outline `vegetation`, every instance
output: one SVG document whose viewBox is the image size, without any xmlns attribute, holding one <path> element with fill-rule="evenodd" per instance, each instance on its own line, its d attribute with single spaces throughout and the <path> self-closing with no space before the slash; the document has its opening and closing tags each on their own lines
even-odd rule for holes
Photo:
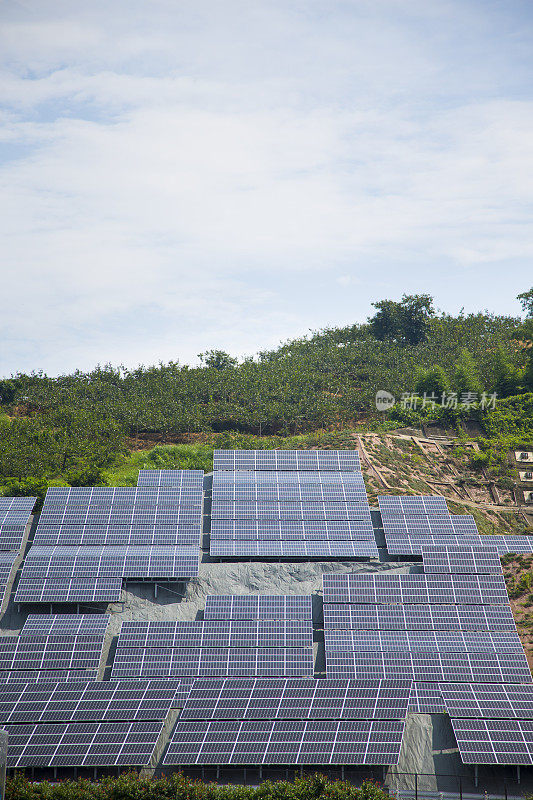
<svg viewBox="0 0 533 800">
<path fill-rule="evenodd" d="M 466 418 L 475 417 L 485 431 L 474 459 L 479 467 L 500 468 L 506 446 L 526 446 L 532 439 L 533 383 L 533 290 L 520 294 L 526 320 L 483 313 L 453 316 L 435 312 L 430 295 L 404 296 L 400 301 L 384 300 L 374 303 L 376 313 L 364 324 L 323 330 L 239 362 L 219 349 L 200 354 L 201 365 L 194 368 L 174 362 L 129 370 L 109 365 L 52 379 L 42 373 L 20 374 L 0 380 L 0 493 L 42 495 L 49 484 L 89 485 L 131 480 L 127 460 L 145 464 L 146 454 L 129 456 L 126 452 L 156 444 L 183 446 L 181 450 L 154 449 L 147 465 L 210 468 L 212 447 L 238 447 L 239 440 L 253 447 L 307 447 L 325 435 L 366 429 L 387 430 L 431 419 L 460 430 Z M 416 392 L 423 402 L 411 407 L 399 401 L 384 420 L 375 412 L 374 399 L 378 389 L 386 389 L 398 398 Z M 462 393 L 506 396 L 490 411 L 461 403 Z"/>
<path fill-rule="evenodd" d="M 6 782 L 5 800 L 281 800 L 377 800 L 386 800 L 388 794 L 373 781 L 365 781 L 359 788 L 347 782 L 332 781 L 320 774 L 305 778 L 295 777 L 294 781 L 264 782 L 256 787 L 236 785 L 221 785 L 188 779 L 179 773 L 157 779 L 141 778 L 134 771 L 115 778 L 109 777 L 98 781 L 80 780 L 65 780 L 58 783 L 40 782 L 31 782 L 21 773 Z"/>
</svg>

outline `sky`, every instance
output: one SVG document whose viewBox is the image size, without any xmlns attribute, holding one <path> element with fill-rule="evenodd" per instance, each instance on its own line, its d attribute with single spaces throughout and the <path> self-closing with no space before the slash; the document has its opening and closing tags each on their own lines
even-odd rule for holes
<svg viewBox="0 0 533 800">
<path fill-rule="evenodd" d="M 132 367 L 170 361 L 195 364 L 199 353 L 216 347 L 242 357 L 325 327 L 365 322 L 376 300 L 429 292 L 443 311 L 521 313 L 516 295 L 533 285 L 533 7 L 530 0 L 112 0 L 21 0 L 0 5 L 0 223 L 1 253 L 0 376 L 43 369 L 50 376 L 107 363 Z"/>
</svg>

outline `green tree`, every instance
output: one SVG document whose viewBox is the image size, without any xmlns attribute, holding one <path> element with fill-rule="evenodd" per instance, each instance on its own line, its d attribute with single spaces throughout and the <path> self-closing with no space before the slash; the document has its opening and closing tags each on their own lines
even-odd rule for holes
<svg viewBox="0 0 533 800">
<path fill-rule="evenodd" d="M 237 359 L 232 357 L 223 350 L 212 349 L 199 354 L 198 356 L 204 365 L 209 368 L 213 368 L 219 370 L 224 370 L 237 365 Z"/>
<path fill-rule="evenodd" d="M 453 377 L 453 389 L 458 393 L 459 397 L 465 393 L 474 393 L 479 394 L 483 391 L 483 387 L 478 372 L 477 366 L 472 355 L 468 349 L 462 348 L 459 358 L 455 366 Z"/>
<path fill-rule="evenodd" d="M 425 294 L 418 295 L 403 295 L 401 302 L 386 300 L 371 303 L 378 311 L 369 321 L 373 335 L 380 340 L 394 340 L 403 344 L 416 345 L 426 340 L 430 318 L 434 313 L 432 296 Z"/>
<path fill-rule="evenodd" d="M 450 386 L 448 376 L 441 366 L 438 365 L 428 370 L 419 369 L 415 383 L 415 391 L 420 395 L 430 395 L 434 394 L 436 398 L 441 398 L 443 394 L 449 391 Z"/>
</svg>

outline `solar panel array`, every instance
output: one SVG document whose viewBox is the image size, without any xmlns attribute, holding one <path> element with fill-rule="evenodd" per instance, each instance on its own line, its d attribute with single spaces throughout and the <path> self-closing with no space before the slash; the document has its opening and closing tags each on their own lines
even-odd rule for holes
<svg viewBox="0 0 533 800">
<path fill-rule="evenodd" d="M 31 767 L 102 766 L 122 765 L 127 766 L 145 766 L 150 764 L 155 748 L 163 730 L 163 721 L 135 722 L 63 723 L 5 726 L 8 736 L 7 768 Z"/>
<path fill-rule="evenodd" d="M 138 578 L 180 578 L 191 577 L 198 574 L 199 554 L 198 549 L 179 546 L 82 547 L 39 547 L 34 546 L 30 550 L 25 560 L 21 578 L 53 578 L 88 577 L 101 578 L 105 577 Z"/>
<path fill-rule="evenodd" d="M 215 450 L 213 467 L 214 471 L 224 470 L 235 471 L 243 470 L 250 471 L 264 471 L 268 470 L 285 471 L 313 471 L 360 472 L 360 463 L 358 451 L 338 450 L 307 451 L 296 450 Z"/>
<path fill-rule="evenodd" d="M 38 683 L 40 687 L 45 683 L 70 682 L 78 682 L 95 681 L 98 676 L 98 670 L 50 670 L 40 671 L 36 670 L 28 671 L 0 672 L 0 681 L 3 683 L 15 684 Z"/>
<path fill-rule="evenodd" d="M 476 535 L 457 533 L 457 527 L 454 522 L 455 535 L 431 535 L 412 533 L 405 535 L 394 535 L 385 533 L 387 551 L 392 555 L 422 555 L 422 548 L 430 545 L 451 547 L 456 546 L 466 546 L 496 549 L 500 556 L 509 553 L 533 553 L 533 536 L 519 535 Z"/>
<path fill-rule="evenodd" d="M 343 764 L 394 764 L 398 762 L 405 721 L 340 721 L 336 721 L 178 722 L 163 764 L 168 765 L 205 764 Z"/>
<path fill-rule="evenodd" d="M 440 688 L 440 684 L 424 682 L 412 682 L 409 705 L 409 712 L 414 713 L 428 714 L 437 713 L 443 713 L 446 711 Z"/>
<path fill-rule="evenodd" d="M 237 647 L 203 648 L 196 647 L 182 648 L 117 648 L 112 669 L 112 677 L 117 679 L 133 677 L 214 676 L 281 676 L 304 676 L 313 674 L 313 651 L 311 647 L 273 648 L 241 648 Z"/>
<path fill-rule="evenodd" d="M 60 635 L 72 635 L 105 634 L 109 624 L 110 616 L 106 614 L 29 614 L 21 630 L 21 635 L 37 635 L 41 636 Z"/>
<path fill-rule="evenodd" d="M 207 595 L 204 613 L 204 620 L 312 620 L 312 604 L 310 596 L 278 595 Z"/>
<path fill-rule="evenodd" d="M 496 651 L 523 654 L 523 648 L 517 631 L 434 631 L 430 630 L 418 631 L 407 630 L 403 631 L 347 630 L 325 630 L 325 644 L 326 652 L 378 649 L 399 651 L 408 650 L 415 652 L 451 651 L 458 652 L 489 652 Z"/>
<path fill-rule="evenodd" d="M 89 669 L 98 669 L 101 657 L 104 639 L 104 635 L 61 636 L 57 635 L 46 636 L 28 635 L 0 637 L 0 670 L 8 671 L 31 670 L 47 670 L 64 669 L 68 670 Z"/>
<path fill-rule="evenodd" d="M 491 719 L 470 719 L 452 718 L 451 723 L 457 742 L 462 761 L 468 764 L 496 764 L 529 765 L 533 764 L 533 720 Z"/>
<path fill-rule="evenodd" d="M 122 597 L 122 578 L 96 578 L 92 577 L 72 578 L 35 578 L 20 578 L 14 600 L 18 603 L 100 603 L 119 602 Z"/>
<path fill-rule="evenodd" d="M 408 650 L 396 652 L 390 650 L 371 649 L 354 651 L 329 651 L 326 655 L 326 676 L 332 678 L 353 678 L 358 680 L 399 679 L 405 680 L 445 682 L 455 681 L 466 682 L 510 682 L 523 683 L 531 681 L 531 675 L 525 654 L 517 652 L 511 653 L 497 651 L 485 652 L 434 651 L 430 653 Z"/>
<path fill-rule="evenodd" d="M 195 473 L 190 481 L 185 474 L 179 487 L 167 487 L 53 487 L 48 490 L 34 539 L 34 545 L 47 546 L 95 546 L 102 545 L 115 546 L 138 545 L 199 545 L 200 540 L 203 493 L 203 485 Z"/>
<path fill-rule="evenodd" d="M 417 574 L 385 574 L 336 573 L 323 575 L 324 603 L 366 603 L 374 605 L 387 604 L 474 604 L 479 605 L 508 604 L 508 597 L 503 575 Z"/>
<path fill-rule="evenodd" d="M 134 487 L 53 487 L 48 490 L 32 546 L 27 555 L 15 598 L 18 603 L 69 602 L 111 602 L 121 600 L 122 579 L 183 579 L 197 576 L 199 569 L 203 498 L 203 472 L 174 470 L 170 481 L 159 471 L 147 471 L 141 475 L 141 486 Z"/>
<path fill-rule="evenodd" d="M 171 708 L 183 705 L 184 700 L 179 698 L 180 681 L 137 680 L 133 681 L 93 681 L 61 683 L 49 683 L 38 685 L 34 683 L 10 684 L 0 688 L 0 724 L 12 724 L 93 721 L 98 722 L 136 720 L 165 720 Z"/>
<path fill-rule="evenodd" d="M 516 631 L 516 626 L 510 605 L 440 605 L 436 604 L 402 605 L 397 604 L 373 606 L 368 604 L 324 604 L 324 626 L 331 631 L 351 628 L 377 630 L 421 630 L 496 631 Z"/>
<path fill-rule="evenodd" d="M 451 683 L 440 685 L 440 689 L 449 717 L 486 718 L 533 719 L 533 684 L 518 685 L 514 684 L 473 684 L 467 685 Z"/>
<path fill-rule="evenodd" d="M 180 716 L 180 720 L 243 719 L 401 719 L 406 717 L 410 696 L 411 682 L 395 682 L 380 681 L 372 683 L 306 679 L 219 679 L 201 679 L 194 682 Z"/>
<path fill-rule="evenodd" d="M 384 495 L 377 498 L 381 514 L 383 518 L 387 517 L 424 516 L 440 515 L 449 516 L 449 512 L 445 498 L 437 495 L 417 496 L 400 496 Z"/>
<path fill-rule="evenodd" d="M 15 562 L 19 557 L 20 553 L 16 550 L 8 550 L 4 551 L 0 551 L 0 607 L 2 606 L 8 585 L 13 575 Z"/>
<path fill-rule="evenodd" d="M 230 621 L 208 620 L 199 621 L 180 621 L 124 622 L 121 628 L 117 649 L 128 648 L 245 648 L 265 648 L 312 647 L 313 639 L 313 626 L 311 620 L 234 620 Z"/>
<path fill-rule="evenodd" d="M 247 558 L 342 558 L 349 559 L 378 557 L 368 502 L 357 451 L 233 451 L 216 455 L 213 488 L 210 552 L 213 557 Z"/>
<path fill-rule="evenodd" d="M 468 546 L 457 547 L 435 546 L 423 546 L 422 551 L 424 573 L 485 574 L 502 574 L 502 568 L 499 555 L 496 549 Z"/>
<path fill-rule="evenodd" d="M 0 497 L 0 551 L 20 550 L 23 540 L 26 527 L 30 519 L 37 497 Z"/>
</svg>

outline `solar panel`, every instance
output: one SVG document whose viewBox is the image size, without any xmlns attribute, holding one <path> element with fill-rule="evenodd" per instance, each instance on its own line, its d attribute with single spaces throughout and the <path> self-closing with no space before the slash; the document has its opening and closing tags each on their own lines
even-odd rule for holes
<svg viewBox="0 0 533 800">
<path fill-rule="evenodd" d="M 171 708 L 183 705 L 184 700 L 175 700 L 181 681 L 131 680 L 127 681 L 97 681 L 50 683 L 43 686 L 34 683 L 18 684 L 9 684 L 0 688 L 0 724 L 12 724 L 92 721 L 99 722 L 129 720 L 162 720 L 166 718 Z"/>
<path fill-rule="evenodd" d="M 96 681 L 98 674 L 98 670 L 51 670 L 37 671 L 39 670 L 28 671 L 0 672 L 0 682 L 3 684 L 23 685 L 27 683 L 34 683 L 39 682 L 40 687 L 45 682 L 54 684 L 58 682 L 79 682 Z"/>
<path fill-rule="evenodd" d="M 8 745 L 7 764 L 8 768 L 30 767 L 105 766 L 119 765 L 130 766 L 145 766 L 150 764 L 156 746 L 163 729 L 163 722 L 117 722 L 21 725 L 4 727 L 8 734 Z"/>
<path fill-rule="evenodd" d="M 421 535 L 417 534 L 401 535 L 394 535 L 386 533 L 385 536 L 388 553 L 392 555 L 422 555 L 422 547 L 431 545 L 445 547 L 469 546 L 496 549 L 500 556 L 509 553 L 528 553 L 533 552 L 533 537 L 522 535 L 490 535 L 486 536 L 476 535 Z"/>
<path fill-rule="evenodd" d="M 96 634 L 105 635 L 110 619 L 108 614 L 29 614 L 21 630 L 21 636 L 28 635 L 48 636 L 53 635 L 81 635 Z"/>
<path fill-rule="evenodd" d="M 0 581 L 0 607 L 2 606 L 6 595 L 7 589 L 7 584 L 4 582 Z"/>
<path fill-rule="evenodd" d="M 278 620 L 312 620 L 312 604 L 310 596 L 264 595 L 207 595 L 204 613 L 204 620 L 237 620 L 241 619 Z"/>
<path fill-rule="evenodd" d="M 8 583 L 13 569 L 13 565 L 19 556 L 19 553 L 15 551 L 7 551 L 3 552 L 0 552 L 0 582 L 4 584 Z"/>
<path fill-rule="evenodd" d="M 39 603 L 118 602 L 122 597 L 122 578 L 97 577 L 54 578 L 35 577 L 29 578 L 20 577 L 14 600 L 18 603 Z"/>
<path fill-rule="evenodd" d="M 193 648 L 117 648 L 112 670 L 112 678 L 134 677 L 185 676 L 197 677 L 210 675 L 215 676 L 304 676 L 313 674 L 313 647 L 275 648 Z"/>
<path fill-rule="evenodd" d="M 207 764 L 383 764 L 394 764 L 398 762 L 405 721 L 376 721 L 284 721 L 242 722 L 178 722 L 164 761 L 164 765 Z"/>
<path fill-rule="evenodd" d="M 442 537 L 456 535 L 455 529 L 450 518 L 443 515 L 437 515 L 433 516 L 400 516 L 382 517 L 383 530 L 386 536 L 398 538 L 404 536 Z"/>
<path fill-rule="evenodd" d="M 462 651 L 523 653 L 523 648 L 517 631 L 438 631 L 426 630 L 422 631 L 402 630 L 387 631 L 365 630 L 329 630 L 325 629 L 325 642 L 326 654 L 330 652 L 373 649 L 402 651 L 406 650 L 431 652 L 436 651 Z"/>
<path fill-rule="evenodd" d="M 485 718 L 498 719 L 533 719 L 533 684 L 459 684 L 440 684 L 440 689 L 449 717 Z"/>
<path fill-rule="evenodd" d="M 190 488 L 203 492 L 203 488 L 204 474 L 203 470 L 184 470 L 172 469 L 156 470 L 140 469 L 137 484 L 138 487 L 151 487 Z"/>
<path fill-rule="evenodd" d="M 64 636 L 8 636 L 0 637 L 0 670 L 13 671 L 11 670 L 97 669 L 100 662 L 104 639 L 104 635 Z"/>
<path fill-rule="evenodd" d="M 457 742 L 462 762 L 469 764 L 497 764 L 528 765 L 533 763 L 533 721 L 477 719 L 466 719 L 452 718 L 451 723 Z"/>
<path fill-rule="evenodd" d="M 415 604 L 468 604 L 485 605 L 509 603 L 503 575 L 469 575 L 451 574 L 447 575 L 429 574 L 395 574 L 391 575 L 350 573 L 323 574 L 323 594 L 325 603 L 367 603 L 375 605 L 396 603 Z"/>
<path fill-rule="evenodd" d="M 380 510 L 382 517 L 397 516 L 410 516 L 441 515 L 450 516 L 445 497 L 436 495 L 406 496 L 398 496 L 386 495 L 377 497 Z"/>
<path fill-rule="evenodd" d="M 258 450 L 214 450 L 213 471 L 224 470 L 234 471 L 239 470 L 253 471 L 257 470 L 298 471 L 341 471 L 360 472 L 360 461 L 358 451 L 350 450 Z"/>
<path fill-rule="evenodd" d="M 0 551 L 19 550 L 22 544 L 26 527 L 29 522 L 37 497 L 0 497 Z"/>
<path fill-rule="evenodd" d="M 36 497 L 22 497 L 0 496 L 0 516 L 6 512 L 25 512 L 31 514 L 37 499 Z"/>
<path fill-rule="evenodd" d="M 126 578 L 184 578 L 197 576 L 199 569 L 199 549 L 194 547 L 179 546 L 113 547 L 106 546 L 96 547 L 32 547 L 27 554 L 21 578 L 89 578 L 117 577 Z"/>
<path fill-rule="evenodd" d="M 233 540 L 210 540 L 210 555 L 214 557 L 229 557 L 240 558 L 244 557 L 271 558 L 319 558 L 323 559 L 334 558 L 378 558 L 379 554 L 375 541 L 255 541 Z"/>
<path fill-rule="evenodd" d="M 305 679 L 200 679 L 195 681 L 180 716 L 180 720 L 267 719 L 402 719 L 406 716 L 410 695 L 411 682 L 381 681 L 374 682 L 340 681 Z"/>
<path fill-rule="evenodd" d="M 368 517 L 364 519 L 348 520 L 320 520 L 308 521 L 257 519 L 253 520 L 240 520 L 214 519 L 211 524 L 210 540 L 290 541 L 333 541 L 370 540 L 374 543 L 374 531 L 371 519 Z"/>
<path fill-rule="evenodd" d="M 497 550 L 480 547 L 451 547 L 423 546 L 422 551 L 424 573 L 430 573 L 501 574 L 502 570 L 500 558 Z"/>
<path fill-rule="evenodd" d="M 432 714 L 435 713 L 445 713 L 446 709 L 440 691 L 439 684 L 434 684 L 422 682 L 412 682 L 409 706 L 409 712 L 414 713 Z"/>
<path fill-rule="evenodd" d="M 162 545 L 199 544 L 201 534 L 203 491 L 202 486 L 184 485 L 176 488 L 110 487 L 74 488 L 54 487 L 48 490 L 34 539 L 34 545 L 45 546 L 108 545 L 112 546 L 141 545 Z"/>
<path fill-rule="evenodd" d="M 435 651 L 431 653 L 405 650 L 399 652 L 373 650 L 327 652 L 326 657 L 326 677 L 331 678 L 353 678 L 360 680 L 396 679 L 429 682 L 495 682 L 524 683 L 531 682 L 531 673 L 524 653 L 512 653 L 486 652 Z"/>
<path fill-rule="evenodd" d="M 257 488 L 261 489 L 279 487 L 283 490 L 296 487 L 349 486 L 365 487 L 364 478 L 361 472 L 339 472 L 285 471 L 238 471 L 214 471 L 213 476 L 213 486 L 224 489 L 231 488 Z"/>
<path fill-rule="evenodd" d="M 116 650 L 127 648 L 275 648 L 312 647 L 313 639 L 313 626 L 311 620 L 234 620 L 230 621 L 208 620 L 199 621 L 181 621 L 123 622 L 121 629 Z"/>
<path fill-rule="evenodd" d="M 475 519 L 472 515 L 468 515 L 449 515 L 456 534 L 461 535 L 479 535 Z"/>
<path fill-rule="evenodd" d="M 356 629 L 385 630 L 449 630 L 478 631 L 488 630 L 499 631 L 516 631 L 516 625 L 509 605 L 484 606 L 480 605 L 439 605 L 435 604 L 403 605 L 382 605 L 374 607 L 362 604 L 333 604 L 324 606 L 324 627 L 329 630 Z"/>
<path fill-rule="evenodd" d="M 294 473 L 295 479 L 290 482 L 286 480 L 266 482 L 264 480 L 254 481 L 238 479 L 236 473 L 215 473 L 213 480 L 213 501 L 260 502 L 270 501 L 284 503 L 318 501 L 322 502 L 339 501 L 348 501 L 359 502 L 366 499 L 366 490 L 362 479 L 354 480 L 355 473 L 348 474 L 344 480 L 342 473 L 331 473 L 338 478 L 334 482 L 330 478 L 323 481 L 315 480 L 323 473 L 317 473 L 315 479 L 312 483 L 305 482 L 305 473 Z M 271 476 L 277 476 L 283 473 L 272 472 Z M 227 479 L 228 475 L 232 478 L 231 482 Z M 255 475 L 261 473 L 251 473 Z"/>
<path fill-rule="evenodd" d="M 212 519 L 249 519 L 298 520 L 306 521 L 321 520 L 325 521 L 358 519 L 363 520 L 370 518 L 370 511 L 367 498 L 361 494 L 359 500 L 318 502 L 286 502 L 262 501 L 258 502 L 248 501 L 213 501 L 211 512 Z"/>
</svg>

